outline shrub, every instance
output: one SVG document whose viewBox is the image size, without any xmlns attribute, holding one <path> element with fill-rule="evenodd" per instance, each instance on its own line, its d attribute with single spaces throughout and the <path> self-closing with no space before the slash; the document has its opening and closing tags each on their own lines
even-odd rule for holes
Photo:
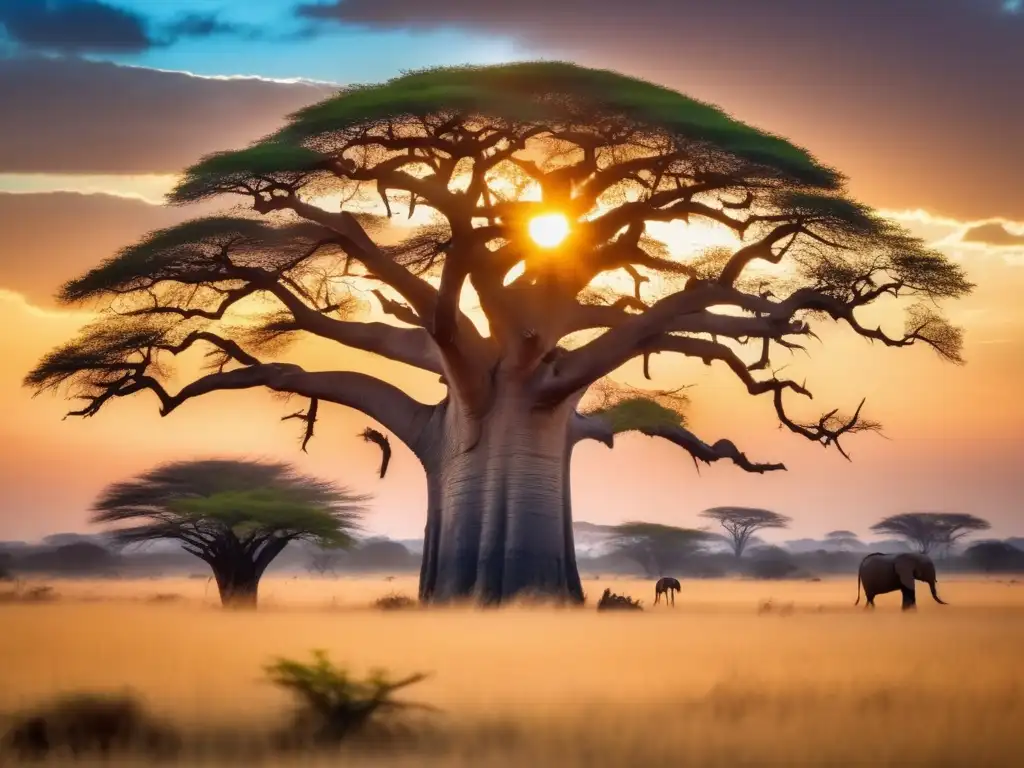
<svg viewBox="0 0 1024 768">
<path fill-rule="evenodd" d="M 59 597 L 52 587 L 45 585 L 40 585 L 26 589 L 22 589 L 17 583 L 14 590 L 0 593 L 0 603 L 28 603 L 49 602 L 57 600 Z"/>
<path fill-rule="evenodd" d="M 393 592 L 380 598 L 375 601 L 375 606 L 380 609 L 385 610 L 393 610 L 413 608 L 417 606 L 417 602 L 408 596 L 398 593 Z"/>
<path fill-rule="evenodd" d="M 617 595 L 611 592 L 610 588 L 606 588 L 597 606 L 597 611 L 612 610 L 642 610 L 641 602 L 638 600 L 634 600 L 628 596 Z"/>
<path fill-rule="evenodd" d="M 371 719 L 379 713 L 412 708 L 433 709 L 425 705 L 398 701 L 393 698 L 395 692 L 425 679 L 427 675 L 420 673 L 398 680 L 391 679 L 384 670 L 373 670 L 365 680 L 356 680 L 347 669 L 334 666 L 329 660 L 325 651 L 314 650 L 312 663 L 280 658 L 266 668 L 271 682 L 294 693 L 300 704 L 290 735 L 300 743 L 307 740 L 317 744 L 335 744 L 366 726 Z"/>
<path fill-rule="evenodd" d="M 69 752 L 75 756 L 92 753 L 108 755 L 113 751 L 136 751 L 152 756 L 166 756 L 177 750 L 180 738 L 172 730 L 152 717 L 134 696 L 127 694 L 74 693 L 56 698 L 33 710 L 16 716 L 1 742 L 3 751 L 15 753 L 20 759 L 42 759 L 54 753 Z"/>
</svg>

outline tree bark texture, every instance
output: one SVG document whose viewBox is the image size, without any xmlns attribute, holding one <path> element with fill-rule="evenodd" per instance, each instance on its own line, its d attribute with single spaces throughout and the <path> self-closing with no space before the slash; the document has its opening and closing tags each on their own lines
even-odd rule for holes
<svg viewBox="0 0 1024 768">
<path fill-rule="evenodd" d="M 223 607 L 230 609 L 256 609 L 258 601 L 258 587 L 261 574 L 251 561 L 239 560 L 226 563 L 217 563 L 214 567 L 214 573 Z"/>
<path fill-rule="evenodd" d="M 469 599 L 481 604 L 496 604 L 517 597 L 541 597 L 581 603 L 583 596 L 574 553 L 569 488 L 570 443 L 567 430 L 572 409 L 567 405 L 553 409 L 536 409 L 512 388 L 499 388 L 494 405 L 484 417 L 467 418 L 450 402 L 438 408 L 433 441 L 422 457 L 427 474 L 428 507 L 419 598 L 435 604 Z"/>
</svg>

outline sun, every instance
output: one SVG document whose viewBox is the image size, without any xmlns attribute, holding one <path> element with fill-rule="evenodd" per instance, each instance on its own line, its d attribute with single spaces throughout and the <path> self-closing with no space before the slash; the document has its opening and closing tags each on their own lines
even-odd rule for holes
<svg viewBox="0 0 1024 768">
<path fill-rule="evenodd" d="M 544 248 L 554 248 L 561 244 L 569 234 L 570 228 L 568 220 L 562 213 L 552 213 L 536 216 L 529 221 L 529 234 L 536 244 Z"/>
</svg>

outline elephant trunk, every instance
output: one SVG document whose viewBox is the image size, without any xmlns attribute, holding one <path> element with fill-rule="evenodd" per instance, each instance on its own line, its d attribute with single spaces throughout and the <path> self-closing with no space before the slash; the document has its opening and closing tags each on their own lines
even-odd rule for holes
<svg viewBox="0 0 1024 768">
<path fill-rule="evenodd" d="M 945 602 L 938 596 L 934 580 L 929 582 L 931 594 L 934 600 L 938 603 L 944 605 L 948 604 Z"/>
</svg>

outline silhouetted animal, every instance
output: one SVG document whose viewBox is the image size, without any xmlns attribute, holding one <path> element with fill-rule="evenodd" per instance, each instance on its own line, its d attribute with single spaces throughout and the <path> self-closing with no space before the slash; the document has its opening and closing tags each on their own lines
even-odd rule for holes
<svg viewBox="0 0 1024 768">
<path fill-rule="evenodd" d="M 677 579 L 669 577 L 661 577 L 656 584 L 656 592 L 655 603 L 657 605 L 663 593 L 665 596 L 666 604 L 668 604 L 671 597 L 671 605 L 674 606 L 674 594 L 680 590 L 680 584 Z"/>
<path fill-rule="evenodd" d="M 859 604 L 862 584 L 866 600 L 866 607 L 874 607 L 874 596 L 899 590 L 902 594 L 902 609 L 907 610 L 916 608 L 915 579 L 928 583 L 933 599 L 940 604 L 947 604 L 939 598 L 936 589 L 936 573 L 934 563 L 927 555 L 916 553 L 889 554 L 873 553 L 865 556 L 860 565 L 858 575 L 858 595 L 855 605 Z"/>
</svg>

